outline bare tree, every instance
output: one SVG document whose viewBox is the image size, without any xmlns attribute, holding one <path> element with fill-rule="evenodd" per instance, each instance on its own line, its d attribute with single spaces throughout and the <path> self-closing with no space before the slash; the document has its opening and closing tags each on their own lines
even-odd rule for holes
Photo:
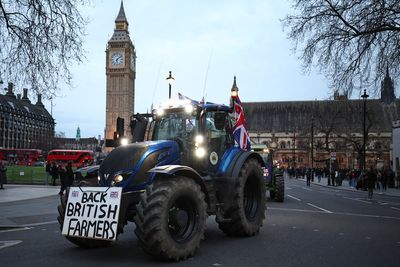
<svg viewBox="0 0 400 267">
<path fill-rule="evenodd" d="M 302 60 L 304 69 L 308 71 L 315 65 L 331 82 L 331 86 L 351 95 L 353 89 L 370 87 L 370 89 L 377 88 L 378 83 L 384 75 L 386 68 L 390 69 L 393 78 L 398 79 L 400 75 L 400 20 L 400 1 L 396 0 L 293 0 L 294 14 L 287 15 L 283 20 L 284 28 L 289 29 L 288 37 L 294 41 L 294 51 L 301 51 L 300 59 Z"/>
<path fill-rule="evenodd" d="M 48 98 L 54 95 L 60 87 L 58 83 L 62 81 L 71 86 L 71 73 L 69 68 L 72 62 L 81 62 L 84 58 L 84 52 L 82 48 L 82 38 L 87 21 L 82 17 L 78 9 L 79 6 L 87 4 L 89 0 L 0 0 L 0 79 L 15 83 L 18 86 L 29 86 L 36 92 Z"/>
</svg>

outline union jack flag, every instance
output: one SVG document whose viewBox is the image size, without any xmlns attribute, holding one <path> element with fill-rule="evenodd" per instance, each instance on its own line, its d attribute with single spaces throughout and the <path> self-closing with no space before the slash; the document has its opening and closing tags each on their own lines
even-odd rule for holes
<svg viewBox="0 0 400 267">
<path fill-rule="evenodd" d="M 232 129 L 235 141 L 237 142 L 240 148 L 245 150 L 249 150 L 251 149 L 251 145 L 249 136 L 245 127 L 246 127 L 246 123 L 243 109 L 239 96 L 232 96 L 233 111 L 233 115 L 235 119 L 235 123 Z"/>
</svg>

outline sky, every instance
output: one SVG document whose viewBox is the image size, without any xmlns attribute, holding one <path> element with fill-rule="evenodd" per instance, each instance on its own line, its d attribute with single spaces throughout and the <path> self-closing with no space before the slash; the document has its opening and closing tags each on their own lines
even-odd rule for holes
<svg viewBox="0 0 400 267">
<path fill-rule="evenodd" d="M 195 0 L 191 1 L 179 0 L 124 0 L 124 7 L 129 26 L 129 32 L 136 49 L 136 74 L 135 113 L 150 111 L 151 103 L 156 107 L 168 98 L 168 85 L 166 78 L 171 70 L 175 81 L 172 87 L 172 97 L 177 97 L 178 92 L 195 100 L 201 100 L 204 95 L 206 101 L 224 104 L 228 104 L 234 76 L 237 76 L 237 84 L 242 102 L 271 101 L 319 100 L 329 98 L 331 94 L 328 81 L 321 75 L 315 72 L 304 74 L 297 54 L 292 51 L 292 42 L 288 40 L 280 21 L 291 11 L 290 2 L 283 0 Z M 115 25 L 114 21 L 120 9 L 121 0 L 98 0 L 82 9 L 83 16 L 89 19 L 84 40 L 87 61 L 71 67 L 73 78 L 73 88 L 63 88 L 52 102 L 45 101 L 46 107 L 56 121 L 56 132 L 64 132 L 67 137 L 75 137 L 77 128 L 80 128 L 82 137 L 104 137 L 106 95 L 105 52 L 107 43 L 113 33 Z"/>
</svg>

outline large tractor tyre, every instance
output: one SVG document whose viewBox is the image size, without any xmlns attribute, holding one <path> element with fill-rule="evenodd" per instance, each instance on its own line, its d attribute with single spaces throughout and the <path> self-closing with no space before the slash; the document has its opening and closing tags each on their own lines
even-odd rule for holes
<svg viewBox="0 0 400 267">
<path fill-rule="evenodd" d="M 78 246 L 84 248 L 91 249 L 96 248 L 105 247 L 110 245 L 111 241 L 105 240 L 100 240 L 83 238 L 73 237 L 66 236 L 66 239 Z M 69 188 L 67 188 L 66 193 L 60 197 L 61 204 L 59 205 L 58 206 L 58 211 L 59 215 L 58 215 L 57 219 L 59 223 L 61 232 L 63 226 L 65 214 L 67 202 L 68 202 Z"/>
<path fill-rule="evenodd" d="M 235 195 L 232 196 L 233 200 L 233 205 L 224 211 L 224 221 L 217 221 L 220 229 L 226 234 L 236 236 L 252 236 L 258 233 L 263 223 L 263 219 L 265 218 L 266 200 L 266 189 L 262 171 L 260 164 L 255 159 L 249 159 L 242 167 L 239 176 L 235 184 Z"/>
<path fill-rule="evenodd" d="M 189 178 L 179 177 L 167 178 L 163 180 L 157 180 L 151 185 L 146 188 L 146 191 L 141 194 L 135 218 L 136 227 L 135 232 L 140 244 L 145 252 L 159 259 L 166 260 L 173 260 L 178 261 L 193 256 L 196 250 L 200 246 L 200 242 L 204 237 L 207 215 L 207 207 L 204 194 L 198 184 Z"/>
<path fill-rule="evenodd" d="M 275 189 L 273 197 L 274 201 L 279 202 L 283 202 L 284 200 L 284 178 L 282 175 L 279 175 L 275 176 Z M 272 199 L 272 196 L 271 197 Z"/>
</svg>

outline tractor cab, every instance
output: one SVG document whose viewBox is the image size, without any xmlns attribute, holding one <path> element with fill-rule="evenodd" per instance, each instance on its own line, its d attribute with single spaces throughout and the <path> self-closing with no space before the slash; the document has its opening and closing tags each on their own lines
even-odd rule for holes
<svg viewBox="0 0 400 267">
<path fill-rule="evenodd" d="M 219 159 L 221 159 L 227 149 L 234 146 L 234 141 L 231 135 L 231 130 L 233 122 L 229 115 L 230 111 L 229 107 L 224 105 L 210 104 L 195 104 L 185 101 L 179 101 L 171 105 L 155 110 L 153 120 L 150 127 L 152 134 L 150 140 L 156 141 L 161 140 L 172 140 L 179 144 L 181 165 L 191 166 L 199 172 L 216 172 L 219 164 Z"/>
</svg>

